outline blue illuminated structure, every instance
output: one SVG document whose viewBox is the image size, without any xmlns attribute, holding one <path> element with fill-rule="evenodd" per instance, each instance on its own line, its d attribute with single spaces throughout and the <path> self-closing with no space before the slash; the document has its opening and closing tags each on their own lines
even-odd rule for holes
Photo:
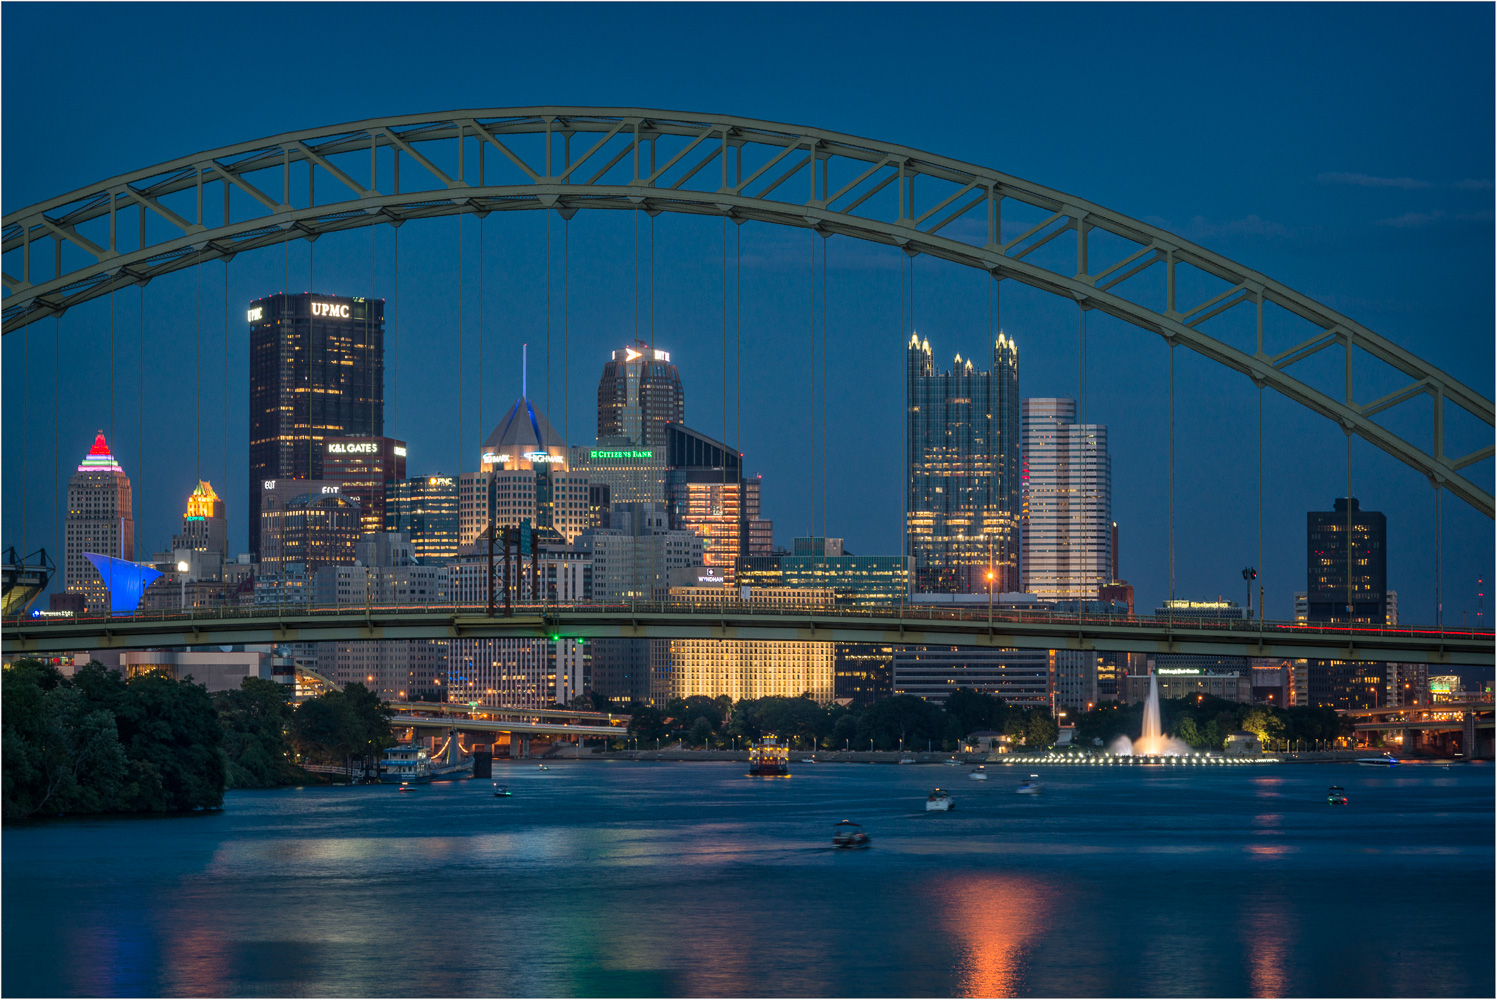
<svg viewBox="0 0 1497 1000">
<path fill-rule="evenodd" d="M 84 553 L 106 583 L 110 594 L 110 607 L 112 615 L 128 615 L 134 613 L 147 587 L 163 574 L 153 568 L 114 557 L 92 553 Z"/>
</svg>

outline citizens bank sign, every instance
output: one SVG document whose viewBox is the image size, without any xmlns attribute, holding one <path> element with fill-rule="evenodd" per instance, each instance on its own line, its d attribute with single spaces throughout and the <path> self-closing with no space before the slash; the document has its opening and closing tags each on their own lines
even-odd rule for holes
<svg viewBox="0 0 1497 1000">
<path fill-rule="evenodd" d="M 315 317 L 344 318 L 350 318 L 350 306 L 346 304 L 312 301 L 311 306 L 311 315 Z"/>
</svg>

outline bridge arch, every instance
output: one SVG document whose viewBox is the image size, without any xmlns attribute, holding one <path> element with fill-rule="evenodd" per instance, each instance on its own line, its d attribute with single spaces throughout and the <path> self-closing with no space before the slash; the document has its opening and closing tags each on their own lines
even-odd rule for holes
<svg viewBox="0 0 1497 1000">
<path fill-rule="evenodd" d="M 969 266 L 1077 301 L 1179 344 L 1279 392 L 1371 443 L 1492 518 L 1494 498 L 1463 471 L 1494 455 L 1492 444 L 1460 457 L 1444 453 L 1446 403 L 1494 427 L 1494 404 L 1456 378 L 1341 314 L 1258 272 L 1151 225 L 1079 198 L 980 166 L 902 146 L 814 128 L 742 118 L 623 108 L 539 107 L 471 110 L 382 118 L 292 132 L 195 154 L 112 178 L 3 216 L 4 334 L 121 288 L 252 249 L 374 225 L 398 226 L 410 219 L 519 210 L 554 210 L 567 218 L 580 209 L 667 211 L 759 221 L 863 239 Z M 1346 352 L 1347 390 L 1340 400 L 1294 376 L 1291 366 L 1333 345 Z M 1406 375 L 1408 384 L 1375 400 L 1357 403 L 1351 390 L 1357 350 Z M 1420 395 L 1432 398 L 1435 425 L 1428 448 L 1408 441 L 1377 418 Z M 1270 355 L 1263 346 L 1262 309 L 1271 303 L 1320 331 L 1290 349 Z M 1257 310 L 1257 349 L 1248 352 L 1204 331 L 1201 324 L 1238 306 Z M 1175 274 L 1182 263 L 1226 283 L 1227 289 L 1202 301 L 1177 302 Z M 1149 306 L 1124 296 L 1118 289 L 1156 265 L 1165 271 L 1163 300 Z M 1012 240 L 1001 237 L 1005 203 L 1038 212 L 1043 220 Z M 1087 245 L 1093 232 L 1109 234 L 1128 248 L 1110 265 L 1097 271 Z M 1040 263 L 1031 253 L 1066 233 L 1075 241 L 1075 266 Z M 121 238 L 120 213 L 133 208 L 139 220 L 139 239 Z M 32 281 L 34 254 L 52 251 L 51 278 Z M 335 184 L 334 200 L 317 203 L 314 179 L 319 170 Z M 401 191 L 400 165 L 413 163 L 419 189 Z M 308 170 L 305 190 L 292 190 L 292 165 Z M 233 219 L 235 196 L 256 213 Z M 367 185 L 352 163 L 368 155 Z M 380 152 L 389 152 L 393 169 L 379 175 Z M 490 184 L 486 155 L 506 183 Z M 278 191 L 261 178 L 280 174 Z M 62 268 L 65 247 L 77 266 Z"/>
</svg>

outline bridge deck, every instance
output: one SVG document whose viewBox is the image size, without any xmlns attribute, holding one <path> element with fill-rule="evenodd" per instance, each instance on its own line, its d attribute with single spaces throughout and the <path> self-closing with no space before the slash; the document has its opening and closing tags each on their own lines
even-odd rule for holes
<svg viewBox="0 0 1497 1000">
<path fill-rule="evenodd" d="M 523 607 L 510 616 L 487 617 L 482 607 L 458 606 L 301 608 L 273 615 L 263 608 L 225 609 L 106 618 L 22 619 L 5 622 L 2 647 L 5 655 L 210 644 L 405 639 L 570 638 L 646 638 L 828 641 L 995 648 L 1194 654 L 1487 666 L 1494 664 L 1492 631 L 1415 628 L 1356 629 L 1346 626 L 1309 623 L 1013 612 L 983 613 L 964 610 L 918 607 L 785 609 L 733 602 L 708 606 L 668 603 Z"/>
</svg>

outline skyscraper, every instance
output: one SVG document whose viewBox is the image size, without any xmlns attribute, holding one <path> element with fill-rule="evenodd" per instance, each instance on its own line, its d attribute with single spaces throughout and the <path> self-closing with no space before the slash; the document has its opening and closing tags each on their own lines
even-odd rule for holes
<svg viewBox="0 0 1497 1000">
<path fill-rule="evenodd" d="M 388 437 L 356 438 L 327 438 L 323 444 L 323 478 L 342 483 L 344 495 L 355 499 L 360 504 L 365 532 L 384 531 L 388 495 L 394 485 L 405 478 L 407 449 L 405 443 Z"/>
<path fill-rule="evenodd" d="M 1046 600 L 1096 600 L 1102 587 L 1113 580 L 1111 546 L 1110 462 L 1105 424 L 1076 424 L 1076 402 L 1065 398 L 1033 398 L 1022 401 L 1024 484 L 1023 563 L 1022 570 L 1023 590 Z"/>
<path fill-rule="evenodd" d="M 669 353 L 637 341 L 635 346 L 613 351 L 600 379 L 598 391 L 597 436 L 599 447 L 633 446 L 637 448 L 663 448 L 665 444 L 665 424 L 684 422 L 684 393 L 677 367 L 671 363 Z"/>
<path fill-rule="evenodd" d="M 1382 512 L 1362 511 L 1356 498 L 1335 498 L 1332 511 L 1307 511 L 1307 621 L 1381 626 L 1387 624 L 1386 519 Z M 1349 709 L 1384 707 L 1388 699 L 1387 665 L 1381 663 L 1310 660 L 1306 666 L 1306 687 L 1310 706 Z"/>
<path fill-rule="evenodd" d="M 772 536 L 772 523 L 759 518 L 762 479 L 742 477 L 742 454 L 702 434 L 676 423 L 666 427 L 667 455 L 666 501 L 670 528 L 690 530 L 704 540 L 703 565 L 722 569 L 728 584 L 732 583 L 738 557 L 768 553 L 767 542 Z"/>
<path fill-rule="evenodd" d="M 207 481 L 200 481 L 189 496 L 181 534 L 173 537 L 172 550 L 187 549 L 199 552 L 215 554 L 219 563 L 226 559 L 228 551 L 226 505 Z"/>
<path fill-rule="evenodd" d="M 68 510 L 65 526 L 64 591 L 83 594 L 87 614 L 109 614 L 111 610 L 110 586 L 86 555 L 90 553 L 127 561 L 134 560 L 134 530 L 131 482 L 112 454 L 102 430 L 97 433 L 93 446 L 68 482 Z"/>
<path fill-rule="evenodd" d="M 970 593 L 987 591 L 990 564 L 997 578 L 991 582 L 1000 592 L 1015 590 L 1018 581 L 1020 488 L 1018 363 L 1015 343 L 1001 333 L 992 350 L 992 371 L 980 371 L 957 354 L 953 370 L 937 372 L 928 341 L 913 335 L 907 349 L 907 438 L 908 460 L 907 532 L 910 555 L 915 558 L 916 588 L 919 592 Z"/>
<path fill-rule="evenodd" d="M 458 494 L 456 481 L 450 476 L 428 476 L 405 479 L 392 485 L 385 511 L 385 531 L 405 532 L 411 541 L 416 558 L 424 562 L 455 558 L 458 554 L 459 536 Z"/>
<path fill-rule="evenodd" d="M 250 326 L 249 385 L 249 548 L 258 559 L 260 551 L 260 501 L 263 481 L 282 479 L 323 480 L 324 441 L 334 438 L 379 437 L 383 432 L 383 301 L 308 293 L 272 295 L 252 302 L 247 315 Z"/>
<path fill-rule="evenodd" d="M 590 516 L 587 476 L 570 470 L 566 443 L 545 415 L 534 407 L 522 387 L 522 394 L 483 443 L 478 471 L 459 476 L 460 545 L 468 545 L 489 530 L 491 509 L 495 528 L 517 527 L 525 520 L 533 526 L 553 529 L 569 542 L 589 526 Z"/>
</svg>

